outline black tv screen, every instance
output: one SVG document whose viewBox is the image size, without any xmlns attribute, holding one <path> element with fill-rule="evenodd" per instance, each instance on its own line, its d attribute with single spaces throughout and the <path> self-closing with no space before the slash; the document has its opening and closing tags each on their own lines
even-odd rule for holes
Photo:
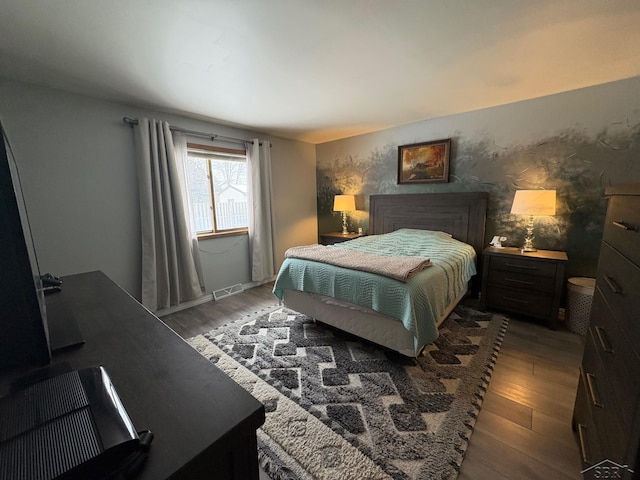
<svg viewBox="0 0 640 480">
<path fill-rule="evenodd" d="M 37 257 L 32 235 L 16 162 L 3 125 L 0 120 L 2 135 L 0 145 L 0 247 L 2 251 L 0 255 L 0 371 L 7 371 L 12 369 L 45 365 L 50 361 L 50 352 L 45 303 Z"/>
</svg>

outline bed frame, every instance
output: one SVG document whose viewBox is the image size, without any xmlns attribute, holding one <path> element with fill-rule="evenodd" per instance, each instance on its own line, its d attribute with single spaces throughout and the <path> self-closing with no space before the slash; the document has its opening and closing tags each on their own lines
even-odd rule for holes
<svg viewBox="0 0 640 480">
<path fill-rule="evenodd" d="M 472 246 L 476 253 L 478 272 L 481 272 L 481 255 L 485 245 L 485 227 L 488 192 L 462 192 L 454 193 L 407 194 L 389 195 L 370 195 L 369 234 L 379 234 L 388 233 L 403 228 L 410 228 L 427 230 L 442 231 L 450 234 L 456 239 Z M 475 293 L 480 291 L 478 274 L 472 281 L 472 288 Z"/>
<path fill-rule="evenodd" d="M 478 261 L 477 272 L 481 271 L 480 259 L 484 244 L 486 212 L 488 192 L 464 192 L 458 193 L 401 194 L 370 196 L 369 234 L 389 233 L 402 228 L 407 228 L 442 231 L 451 234 L 454 238 L 470 245 L 475 249 Z M 284 292 L 284 302 L 287 307 L 307 315 L 323 323 L 330 325 L 408 356 L 416 357 L 424 346 L 416 346 L 413 335 L 405 328 L 401 321 L 358 306 L 327 297 L 290 290 Z M 450 305 L 439 320 L 438 325 L 444 320 L 466 293 L 466 290 Z M 478 274 L 472 281 L 472 290 L 479 291 Z"/>
<path fill-rule="evenodd" d="M 379 234 L 388 233 L 403 228 L 443 231 L 450 234 L 456 239 L 464 242 L 474 247 L 479 259 L 484 245 L 485 226 L 488 192 L 464 192 L 460 193 L 401 194 L 395 195 L 370 195 L 370 209 L 369 234 Z"/>
</svg>

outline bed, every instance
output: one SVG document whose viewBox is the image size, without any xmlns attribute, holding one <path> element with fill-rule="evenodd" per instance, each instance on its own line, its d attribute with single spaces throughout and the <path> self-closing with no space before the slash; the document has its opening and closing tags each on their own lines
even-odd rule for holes
<svg viewBox="0 0 640 480">
<path fill-rule="evenodd" d="M 317 320 L 410 357 L 418 356 L 423 348 L 437 338 L 439 325 L 471 288 L 478 289 L 473 280 L 477 279 L 478 264 L 484 243 L 484 230 L 488 194 L 484 192 L 457 193 L 374 195 L 370 197 L 369 235 L 376 235 L 324 248 L 355 248 L 358 241 L 365 243 L 383 240 L 399 243 L 430 242 L 445 246 L 447 251 L 453 242 L 460 246 L 460 257 L 471 258 L 472 266 L 450 267 L 461 270 L 462 279 L 446 280 L 446 287 L 427 292 L 430 296 L 426 306 L 421 298 L 416 301 L 412 296 L 434 284 L 437 275 L 451 276 L 449 259 L 441 259 L 439 251 L 431 251 L 431 265 L 405 281 L 391 278 L 382 278 L 378 274 L 297 258 L 286 258 L 281 267 L 272 290 L 288 308 L 305 314 Z M 398 311 L 379 300 L 381 296 L 406 310 Z M 323 282 L 331 291 L 318 287 Z"/>
</svg>

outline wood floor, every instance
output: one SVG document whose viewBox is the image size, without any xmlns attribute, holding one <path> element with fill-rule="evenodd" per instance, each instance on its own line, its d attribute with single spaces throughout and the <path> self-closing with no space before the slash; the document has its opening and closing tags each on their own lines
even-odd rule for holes
<svg viewBox="0 0 640 480">
<path fill-rule="evenodd" d="M 458 480 L 509 479 L 579 479 L 582 467 L 577 443 L 571 428 L 571 418 L 577 385 L 584 338 L 564 330 L 551 331 L 543 325 L 511 316 L 508 328 L 460 473 Z M 229 321 L 253 314 L 277 304 L 277 299 L 271 292 L 271 283 L 229 297 L 165 316 L 161 319 L 185 339 L 212 329 Z M 267 477 L 261 471 L 261 478 Z"/>
</svg>

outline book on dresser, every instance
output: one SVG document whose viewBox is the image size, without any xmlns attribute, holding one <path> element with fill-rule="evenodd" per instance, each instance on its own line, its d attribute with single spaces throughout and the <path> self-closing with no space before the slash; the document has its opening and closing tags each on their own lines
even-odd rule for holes
<svg viewBox="0 0 640 480">
<path fill-rule="evenodd" d="M 637 317 L 640 310 L 640 298 L 637 293 L 640 283 L 640 191 L 640 185 L 607 188 L 608 206 L 596 277 L 596 285 L 583 357 L 573 417 L 573 425 L 577 435 L 583 461 L 585 478 L 604 478 L 603 474 L 614 475 L 607 478 L 640 478 L 639 446 L 640 442 L 640 324 Z"/>
</svg>

